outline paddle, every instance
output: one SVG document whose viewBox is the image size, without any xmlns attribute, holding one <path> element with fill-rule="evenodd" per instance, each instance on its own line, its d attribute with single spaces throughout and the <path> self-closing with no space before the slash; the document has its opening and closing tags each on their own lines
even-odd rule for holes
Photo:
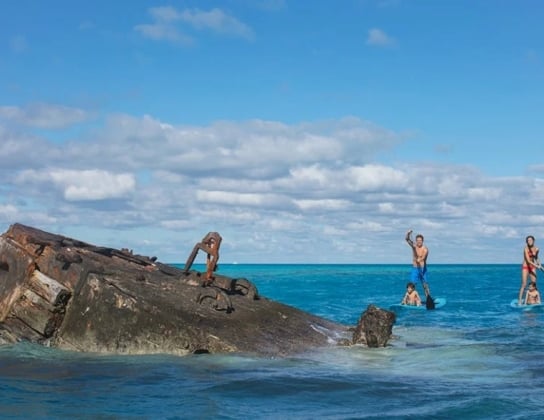
<svg viewBox="0 0 544 420">
<path fill-rule="evenodd" d="M 430 294 L 428 283 L 425 281 L 422 270 L 419 266 L 418 268 L 419 274 L 419 279 L 423 287 L 426 297 L 425 305 L 427 310 L 431 310 L 435 309 L 435 304 L 434 300 Z"/>
</svg>

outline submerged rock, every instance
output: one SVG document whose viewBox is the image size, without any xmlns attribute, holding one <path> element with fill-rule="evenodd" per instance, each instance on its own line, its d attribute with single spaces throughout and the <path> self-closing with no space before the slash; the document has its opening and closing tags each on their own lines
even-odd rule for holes
<svg viewBox="0 0 544 420">
<path fill-rule="evenodd" d="M 186 271 L 158 262 L 156 258 L 136 255 L 127 249 L 118 250 L 94 245 L 15 223 L 0 238 L 0 344 L 25 340 L 63 349 L 93 352 L 131 354 L 165 353 L 176 354 L 237 352 L 278 356 L 291 354 L 317 347 L 330 346 L 349 339 L 349 327 L 260 296 L 255 286 L 249 281 L 215 274 L 212 286 L 202 287 L 202 274 L 194 270 Z M 360 323 L 356 328 L 358 344 L 364 336 L 368 346 L 384 345 L 391 334 L 394 313 L 389 325 Z M 369 328 L 364 334 L 357 332 Z"/>
<path fill-rule="evenodd" d="M 369 305 L 366 311 L 361 316 L 354 332 L 352 342 L 355 344 L 365 344 L 370 347 L 385 347 L 392 335 L 392 327 L 396 319 L 395 313 L 379 308 L 374 305 Z"/>
</svg>

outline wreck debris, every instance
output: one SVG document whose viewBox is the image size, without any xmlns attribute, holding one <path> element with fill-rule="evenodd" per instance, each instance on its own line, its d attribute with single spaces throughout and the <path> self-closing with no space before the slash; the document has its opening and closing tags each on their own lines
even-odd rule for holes
<svg viewBox="0 0 544 420">
<path fill-rule="evenodd" d="M 212 288 L 206 288 L 200 292 L 197 298 L 197 302 L 200 304 L 206 303 L 210 305 L 213 309 L 219 310 L 223 310 L 229 313 L 233 310 L 233 306 L 229 297 L 224 291 L 218 288 L 214 287 Z"/>
<path fill-rule="evenodd" d="M 199 247 L 194 248 L 194 257 L 189 259 L 184 270 L 129 251 L 96 246 L 15 223 L 0 238 L 0 345 L 25 340 L 62 349 L 90 352 L 125 354 L 164 353 L 175 354 L 240 352 L 271 356 L 284 356 L 314 348 L 328 346 L 347 339 L 350 334 L 349 327 L 260 296 L 252 282 L 243 278 L 234 279 L 216 273 L 220 236 L 216 237 L 215 248 L 204 248 L 213 252 L 206 273 L 189 270 Z M 210 268 L 213 275 L 213 285 L 200 288 L 202 276 L 208 276 Z M 380 344 L 380 340 L 373 340 L 366 337 L 368 345 Z M 391 325 L 377 324 L 386 333 Z"/>
<path fill-rule="evenodd" d="M 221 235 L 217 232 L 209 232 L 201 241 L 195 245 L 187 260 L 183 270 L 185 275 L 190 277 L 186 279 L 187 283 L 193 285 L 199 284 L 204 287 L 212 286 L 219 289 L 217 291 L 201 292 L 197 300 L 200 304 L 209 299 L 218 300 L 211 306 L 218 310 L 224 310 L 229 314 L 233 309 L 227 294 L 235 293 L 246 296 L 250 299 L 257 299 L 259 298 L 257 289 L 255 285 L 245 278 L 235 279 L 228 278 L 223 276 L 213 275 L 218 266 L 219 250 L 222 239 Z M 191 272 L 190 269 L 200 249 L 207 253 L 206 262 L 206 273 L 204 279 L 200 279 L 200 273 Z"/>
<path fill-rule="evenodd" d="M 202 241 L 196 244 L 188 258 L 184 268 L 184 272 L 188 273 L 200 249 L 207 253 L 206 262 L 206 275 L 202 283 L 203 286 L 208 286 L 214 281 L 213 272 L 215 272 L 218 266 L 219 253 L 219 249 L 222 239 L 218 232 L 209 232 L 202 240 Z"/>
<path fill-rule="evenodd" d="M 229 314 L 234 308 L 230 302 L 229 295 L 240 295 L 252 300 L 260 299 L 257 288 L 252 282 L 244 278 L 237 279 L 215 274 L 213 283 L 202 288 L 203 283 L 200 279 L 202 274 L 193 270 L 188 273 L 184 272 L 184 283 L 191 286 L 197 286 L 202 289 L 199 293 L 196 301 L 201 304 L 205 303 L 209 303 L 205 298 L 212 298 L 220 301 L 210 306 L 216 310 L 225 311 Z"/>
</svg>

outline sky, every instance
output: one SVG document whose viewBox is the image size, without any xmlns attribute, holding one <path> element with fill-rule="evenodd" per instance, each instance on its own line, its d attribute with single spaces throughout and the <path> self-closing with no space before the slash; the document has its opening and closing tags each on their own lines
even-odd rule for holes
<svg viewBox="0 0 544 420">
<path fill-rule="evenodd" d="M 212 230 L 222 235 L 219 263 L 411 263 L 411 252 L 403 239 L 408 229 L 423 234 L 430 251 L 428 263 L 521 263 L 526 235 L 533 235 L 544 244 L 544 3 L 539 0 L 221 0 L 124 1 L 22 0 L 1 3 L 0 23 L 0 233 L 18 222 L 103 247 L 126 248 L 168 263 L 184 263 L 196 243 Z"/>
</svg>

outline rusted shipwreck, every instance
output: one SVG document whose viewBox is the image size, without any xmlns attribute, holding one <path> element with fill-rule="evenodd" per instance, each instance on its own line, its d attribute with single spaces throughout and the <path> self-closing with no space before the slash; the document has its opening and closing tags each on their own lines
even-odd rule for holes
<svg viewBox="0 0 544 420">
<path fill-rule="evenodd" d="M 243 278 L 238 279 L 209 273 L 217 267 L 218 254 L 212 257 L 206 274 L 189 269 L 199 249 L 214 253 L 207 243 L 197 244 L 184 269 L 179 269 L 146 256 L 136 255 L 127 249 L 101 247 L 20 224 L 13 224 L 0 238 L 0 345 L 25 340 L 63 349 L 104 353 L 137 354 L 166 353 L 182 355 L 194 353 L 219 353 L 234 352 L 277 356 L 293 354 L 313 348 L 335 345 L 365 344 L 372 347 L 385 346 L 390 338 L 395 317 L 393 313 L 371 306 L 363 313 L 357 326 L 342 325 L 260 296 L 254 284 Z"/>
</svg>

